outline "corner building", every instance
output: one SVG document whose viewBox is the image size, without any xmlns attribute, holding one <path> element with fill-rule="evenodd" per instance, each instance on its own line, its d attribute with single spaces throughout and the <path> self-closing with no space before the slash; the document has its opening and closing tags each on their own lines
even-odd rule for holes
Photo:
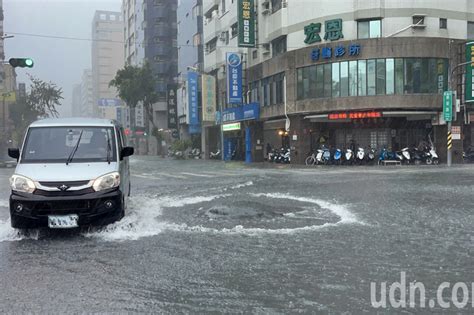
<svg viewBox="0 0 474 315">
<path fill-rule="evenodd" d="M 442 116 L 443 92 L 449 89 L 455 90 L 461 106 L 452 125 L 461 127 L 462 138 L 453 142 L 453 162 L 461 161 L 463 146 L 470 145 L 471 133 L 469 122 L 469 104 L 463 104 L 463 66 L 450 74 L 455 66 L 465 61 L 465 43 L 474 38 L 474 3 L 464 0 L 454 0 L 450 2 L 421 1 L 411 2 L 389 0 L 385 1 L 349 1 L 345 0 L 323 1 L 273 1 L 255 1 L 257 25 L 256 37 L 258 41 L 256 48 L 245 48 L 246 72 L 244 85 L 248 92 L 248 103 L 257 102 L 260 106 L 260 115 L 252 136 L 252 153 L 254 162 L 264 158 L 264 147 L 268 142 L 272 147 L 291 146 L 293 162 L 302 163 L 309 152 L 323 144 L 345 148 L 353 141 L 359 146 L 400 149 L 432 138 L 442 162 L 446 160 L 446 140 L 447 128 Z M 291 123 L 289 133 L 284 132 L 287 115 Z M 217 65 L 224 64 L 219 59 Z"/>
</svg>

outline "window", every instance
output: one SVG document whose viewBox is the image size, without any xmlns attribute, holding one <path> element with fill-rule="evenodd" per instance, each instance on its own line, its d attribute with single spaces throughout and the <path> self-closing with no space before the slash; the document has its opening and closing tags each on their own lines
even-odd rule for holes
<svg viewBox="0 0 474 315">
<path fill-rule="evenodd" d="M 206 51 L 209 53 L 214 51 L 215 49 L 216 51 L 217 41 L 217 37 L 215 37 L 215 38 L 209 41 L 206 45 Z"/>
<path fill-rule="evenodd" d="M 303 95 L 303 69 L 305 68 L 299 68 L 297 71 L 297 99 L 299 100 L 304 98 Z"/>
<path fill-rule="evenodd" d="M 403 94 L 404 71 L 404 66 L 403 59 L 399 58 L 395 60 L 395 93 L 398 94 Z"/>
<path fill-rule="evenodd" d="M 272 56 L 274 57 L 282 54 L 286 52 L 287 50 L 287 46 L 286 35 L 284 36 L 282 36 L 272 41 Z"/>
<path fill-rule="evenodd" d="M 337 62 L 332 64 L 332 96 L 335 97 L 339 97 L 340 95 L 340 70 L 339 63 Z"/>
<path fill-rule="evenodd" d="M 193 44 L 195 47 L 201 45 L 201 35 L 200 33 L 196 33 L 193 37 Z"/>
<path fill-rule="evenodd" d="M 222 14 L 226 12 L 226 0 L 222 0 L 221 3 L 221 10 Z"/>
<path fill-rule="evenodd" d="M 442 29 L 447 29 L 447 19 L 445 18 L 440 18 L 439 21 L 439 28 Z"/>
<path fill-rule="evenodd" d="M 350 61 L 349 64 L 349 96 L 356 96 L 357 94 L 357 61 Z"/>
<path fill-rule="evenodd" d="M 316 86 L 317 84 L 317 70 L 316 65 L 309 67 L 309 90 L 310 88 L 309 94 L 311 98 L 313 98 L 318 97 L 317 93 L 316 89 L 317 90 Z"/>
<path fill-rule="evenodd" d="M 376 60 L 374 59 L 370 59 L 372 60 L 367 60 L 367 95 L 375 95 L 376 93 Z"/>
<path fill-rule="evenodd" d="M 328 64 L 324 64 L 324 97 L 331 97 L 332 83 L 332 67 L 330 63 L 326 63 Z"/>
<path fill-rule="evenodd" d="M 386 93 L 387 95 L 391 95 L 394 94 L 394 59 L 386 59 L 386 85 Z"/>
<path fill-rule="evenodd" d="M 231 27 L 231 37 L 233 38 L 238 35 L 238 23 L 234 23 Z"/>
<path fill-rule="evenodd" d="M 467 25 L 467 39 L 470 40 L 474 40 L 474 22 L 468 22 Z"/>
<path fill-rule="evenodd" d="M 358 38 L 360 39 L 373 38 L 377 38 L 381 37 L 381 20 L 379 19 L 375 19 L 371 20 L 364 20 L 358 21 Z"/>
<path fill-rule="evenodd" d="M 385 59 L 377 59 L 376 71 L 377 75 L 376 88 L 377 95 L 381 95 L 385 94 L 386 88 L 385 79 L 386 81 L 386 78 Z"/>
<path fill-rule="evenodd" d="M 355 60 L 315 65 L 297 69 L 297 99 L 331 97 L 386 95 L 419 93 L 442 94 L 447 86 L 447 67 L 448 63 L 446 59 L 428 58 L 389 58 L 383 59 Z M 279 85 L 275 85 L 277 94 Z"/>
<path fill-rule="evenodd" d="M 259 58 L 258 57 L 258 50 L 253 50 L 252 54 L 252 58 L 255 59 Z"/>
<path fill-rule="evenodd" d="M 271 0 L 272 9 L 272 13 L 276 12 L 282 8 L 282 0 Z"/>
<path fill-rule="evenodd" d="M 358 63 L 358 94 L 359 96 L 363 96 L 367 95 L 367 69 L 366 60 L 359 60 Z"/>
<path fill-rule="evenodd" d="M 322 64 L 316 66 L 316 97 L 323 97 L 324 95 L 324 69 Z"/>
</svg>

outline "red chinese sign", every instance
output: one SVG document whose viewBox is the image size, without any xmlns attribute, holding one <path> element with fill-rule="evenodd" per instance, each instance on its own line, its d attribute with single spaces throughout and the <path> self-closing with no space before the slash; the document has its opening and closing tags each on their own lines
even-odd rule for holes
<svg viewBox="0 0 474 315">
<path fill-rule="evenodd" d="M 355 119 L 374 118 L 378 118 L 382 117 L 382 112 L 371 111 L 369 112 L 353 112 L 333 113 L 329 114 L 328 117 L 329 120 L 334 120 L 351 119 Z"/>
</svg>

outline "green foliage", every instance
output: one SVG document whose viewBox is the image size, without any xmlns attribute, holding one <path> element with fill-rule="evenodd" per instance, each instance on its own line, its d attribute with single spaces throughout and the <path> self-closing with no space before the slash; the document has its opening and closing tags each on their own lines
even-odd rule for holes
<svg viewBox="0 0 474 315">
<path fill-rule="evenodd" d="M 157 127 L 154 127 L 152 130 L 152 136 L 153 136 L 158 140 L 156 141 L 160 142 L 164 139 L 164 135 L 162 131 L 159 131 Z"/>
<path fill-rule="evenodd" d="M 155 90 L 156 85 L 156 81 L 149 64 L 147 62 L 141 66 L 126 65 L 123 69 L 118 70 L 114 79 L 108 85 L 117 88 L 119 97 L 131 108 L 135 108 L 139 102 L 142 102 L 150 122 L 154 125 L 152 118 L 153 116 L 153 110 L 152 105 L 158 101 L 158 95 Z"/>
<path fill-rule="evenodd" d="M 39 118 L 52 117 L 57 117 L 58 113 L 56 108 L 61 105 L 60 100 L 62 100 L 62 89 L 55 84 L 50 82 L 48 83 L 32 76 L 30 76 L 31 83 L 29 91 L 26 96 L 26 98 L 18 98 L 16 102 L 10 105 L 9 110 L 10 114 L 10 118 L 13 122 L 15 127 L 12 136 L 19 144 L 21 141 L 25 130 L 28 125 Z"/>
<path fill-rule="evenodd" d="M 176 151 L 184 151 L 189 148 L 190 148 L 192 144 L 191 140 L 177 140 L 173 142 L 171 146 L 171 150 Z"/>
<path fill-rule="evenodd" d="M 30 75 L 31 84 L 30 85 L 30 91 L 27 95 L 26 100 L 27 104 L 31 109 L 37 113 L 39 117 L 57 117 L 58 113 L 56 107 L 61 105 L 62 95 L 62 89 L 55 84 L 51 82 L 48 83 Z"/>
</svg>

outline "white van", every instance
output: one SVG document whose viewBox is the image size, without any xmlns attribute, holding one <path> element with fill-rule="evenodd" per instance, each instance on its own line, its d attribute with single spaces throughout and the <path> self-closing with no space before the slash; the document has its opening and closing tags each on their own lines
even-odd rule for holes
<svg viewBox="0 0 474 315">
<path fill-rule="evenodd" d="M 130 194 L 130 178 L 128 157 L 134 154 L 134 148 L 127 146 L 123 130 L 115 121 L 103 119 L 75 118 L 66 119 L 47 119 L 36 121 L 29 126 L 21 149 L 8 149 L 8 155 L 18 160 L 14 175 L 10 179 L 11 188 L 10 205 L 11 225 L 15 228 L 33 228 L 38 227 L 61 228 L 71 228 L 87 225 L 105 225 L 121 219 L 125 213 L 127 198 Z"/>
</svg>

